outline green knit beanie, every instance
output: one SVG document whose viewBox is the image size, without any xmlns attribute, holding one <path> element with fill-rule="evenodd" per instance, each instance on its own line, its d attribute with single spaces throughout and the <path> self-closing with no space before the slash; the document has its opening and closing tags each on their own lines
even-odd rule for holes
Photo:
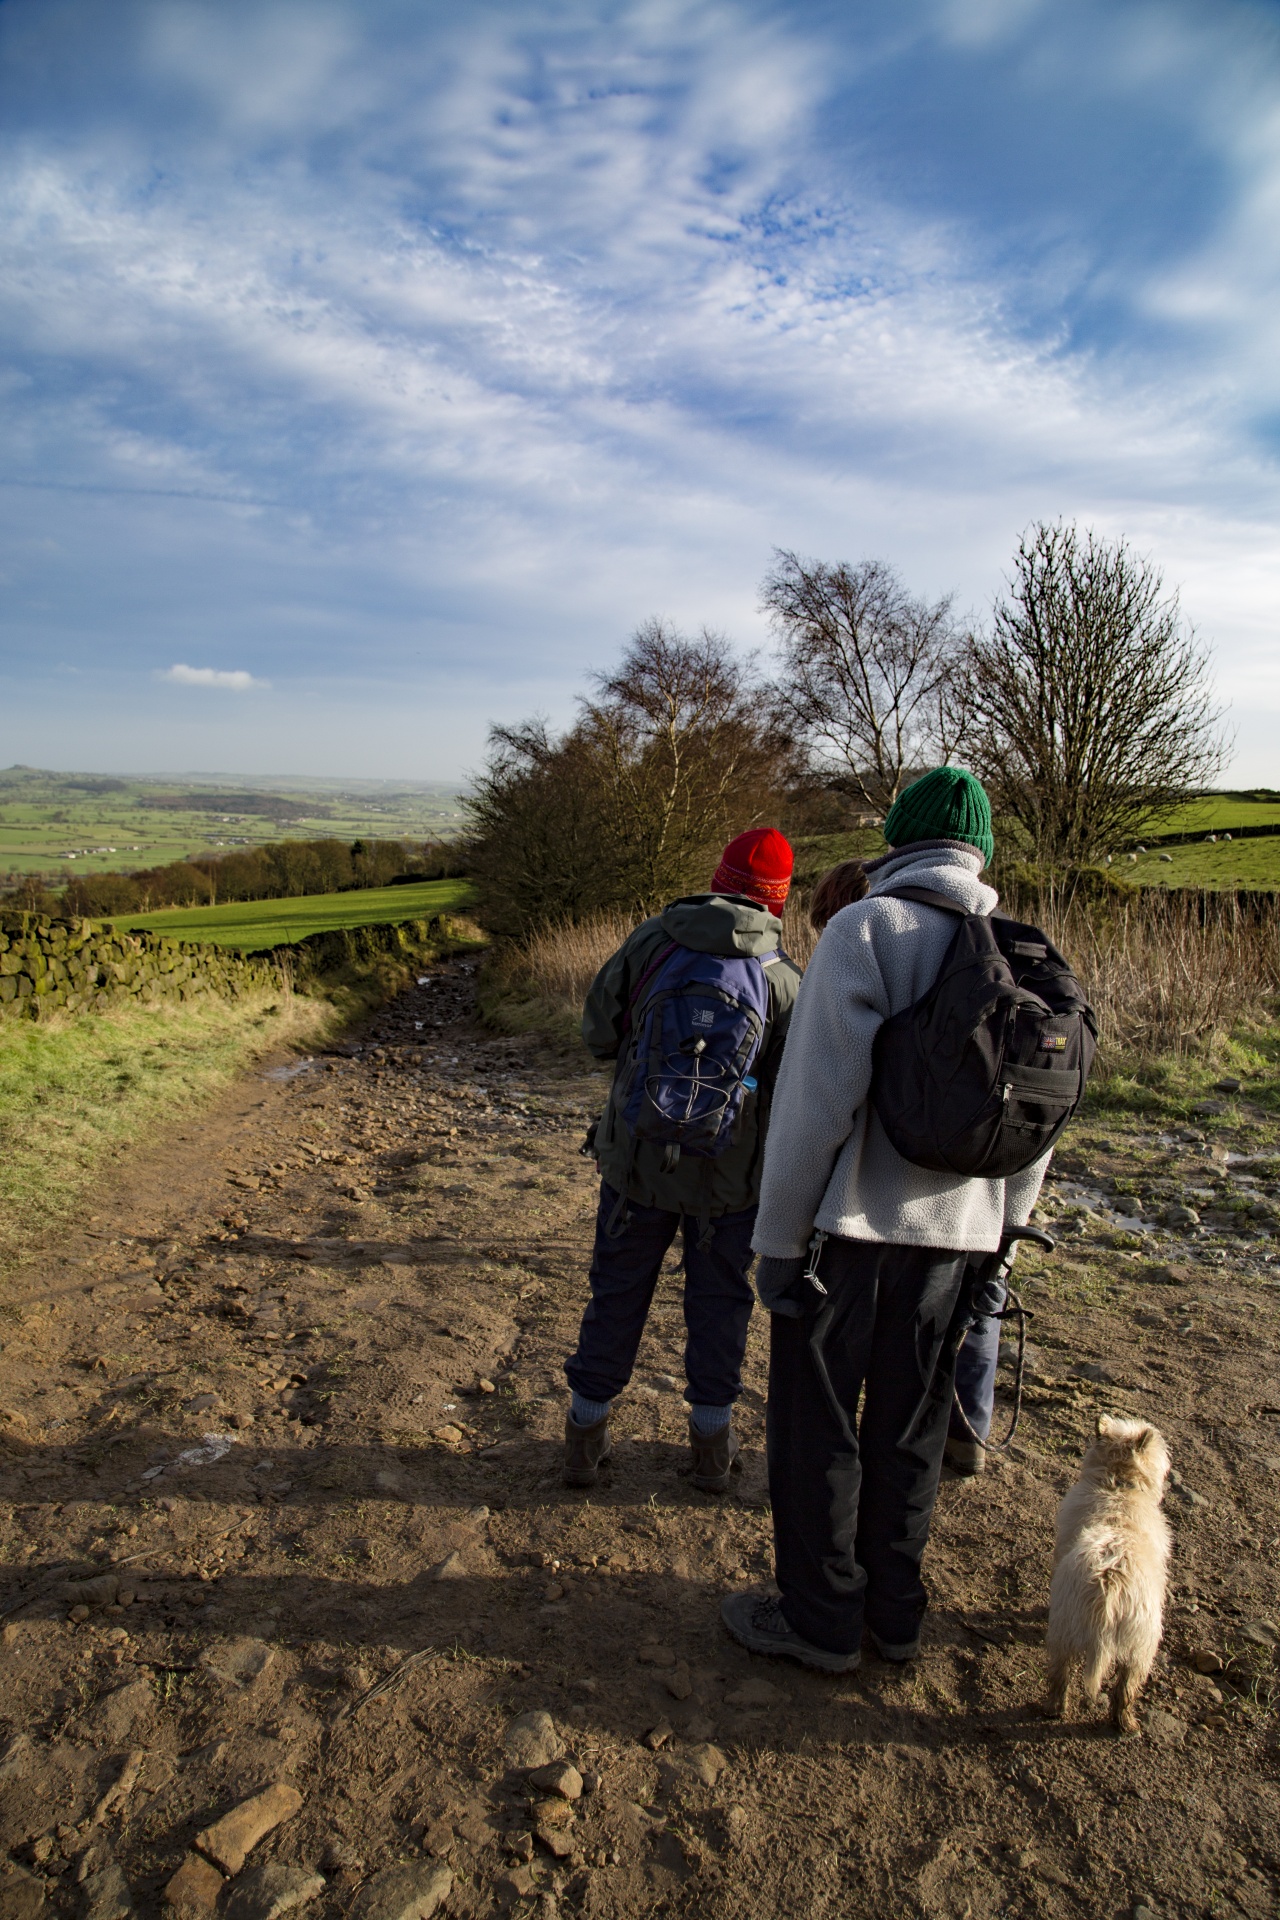
<svg viewBox="0 0 1280 1920">
<path fill-rule="evenodd" d="M 888 845 L 897 849 L 922 840 L 943 839 L 958 840 L 976 847 L 983 855 L 985 864 L 992 860 L 994 849 L 989 799 L 981 783 L 967 770 L 945 765 L 920 778 L 901 793 L 886 816 L 883 832 Z"/>
</svg>

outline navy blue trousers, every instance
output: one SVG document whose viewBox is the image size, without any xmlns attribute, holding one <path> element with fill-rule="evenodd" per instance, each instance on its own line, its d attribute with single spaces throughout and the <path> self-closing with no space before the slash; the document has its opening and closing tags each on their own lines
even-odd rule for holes
<svg viewBox="0 0 1280 1920">
<path fill-rule="evenodd" d="M 767 1444 L 777 1578 L 784 1615 L 795 1630 L 817 1646 L 842 1654 L 858 1650 L 865 1623 L 885 1642 L 907 1645 L 916 1638 L 928 1599 L 920 1573 L 940 1477 L 958 1342 L 967 1313 L 967 1256 L 962 1252 L 832 1238 L 823 1247 L 818 1269 L 827 1296 L 802 1286 L 800 1318 L 772 1314 Z"/>
<path fill-rule="evenodd" d="M 619 1201 L 616 1191 L 602 1182 L 590 1276 L 591 1298 L 583 1316 L 577 1349 L 564 1368 L 570 1387 L 585 1398 L 602 1402 L 614 1399 L 629 1383 L 664 1257 L 683 1223 L 686 1400 L 695 1405 L 722 1407 L 732 1404 L 742 1391 L 741 1371 L 754 1295 L 748 1276 L 756 1208 L 712 1219 L 704 1247 L 699 1221 L 676 1212 L 627 1202 L 622 1229 L 614 1238 L 606 1230 Z"/>
</svg>

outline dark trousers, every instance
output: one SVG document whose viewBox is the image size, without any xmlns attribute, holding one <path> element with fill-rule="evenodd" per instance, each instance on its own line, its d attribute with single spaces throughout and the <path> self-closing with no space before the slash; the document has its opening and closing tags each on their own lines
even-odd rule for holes
<svg viewBox="0 0 1280 1920">
<path fill-rule="evenodd" d="M 796 1631 L 823 1649 L 847 1654 L 859 1648 L 865 1622 L 885 1643 L 914 1642 L 928 1601 L 920 1572 L 939 1481 L 958 1341 L 965 1312 L 966 1255 L 951 1251 L 830 1238 L 817 1268 L 828 1297 L 803 1284 L 801 1317 L 772 1316 L 767 1441 L 777 1577 L 785 1617 Z M 819 1346 L 828 1379 L 825 1383 L 814 1346 Z"/>
<path fill-rule="evenodd" d="M 974 1321 L 965 1337 L 958 1356 L 955 1374 L 955 1394 L 969 1426 L 980 1440 L 985 1441 L 989 1434 L 993 1418 L 1001 1321 L 993 1316 L 983 1316 Z M 953 1401 L 949 1423 L 950 1437 L 968 1442 L 973 1438 L 961 1421 Z"/>
<path fill-rule="evenodd" d="M 602 1182 L 590 1276 L 591 1297 L 582 1321 L 577 1349 L 564 1368 L 571 1389 L 594 1401 L 611 1400 L 628 1385 L 663 1260 L 683 1222 L 679 1213 L 628 1202 L 615 1238 L 607 1231 L 617 1209 L 618 1194 Z M 683 1218 L 684 1246 L 687 1400 L 696 1405 L 722 1407 L 733 1403 L 742 1391 L 741 1368 L 754 1296 L 747 1274 L 752 1259 L 751 1242 L 756 1208 L 714 1218 L 705 1234 L 696 1218 Z"/>
</svg>

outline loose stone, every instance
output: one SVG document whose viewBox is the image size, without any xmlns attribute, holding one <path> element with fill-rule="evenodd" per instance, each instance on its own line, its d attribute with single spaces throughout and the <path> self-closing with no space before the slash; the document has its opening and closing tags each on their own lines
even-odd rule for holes
<svg viewBox="0 0 1280 1920">
<path fill-rule="evenodd" d="M 386 1869 L 377 1874 L 360 1889 L 349 1911 L 349 1920 L 429 1920 L 452 1889 L 453 1877 L 450 1868 L 435 1862 L 421 1862 Z"/>
<path fill-rule="evenodd" d="M 559 1737 L 552 1716 L 543 1710 L 532 1710 L 516 1716 L 508 1723 L 504 1738 L 504 1752 L 509 1766 L 529 1771 L 546 1766 L 563 1756 L 565 1742 Z"/>
<path fill-rule="evenodd" d="M 665 1684 L 668 1694 L 677 1701 L 687 1700 L 693 1692 L 693 1683 L 687 1663 L 679 1662 L 675 1668 L 666 1676 Z"/>
<path fill-rule="evenodd" d="M 567 1801 L 556 1798 L 546 1798 L 534 1802 L 530 1811 L 535 1824 L 539 1826 L 567 1826 L 574 1821 L 574 1810 L 572 1805 Z"/>
<path fill-rule="evenodd" d="M 14 1867 L 0 1876 L 0 1915 L 3 1920 L 36 1920 L 45 1907 L 44 1889 L 36 1878 Z"/>
<path fill-rule="evenodd" d="M 248 1854 L 259 1841 L 298 1811 L 302 1804 L 302 1795 L 288 1783 L 279 1782 L 247 1799 L 210 1827 L 197 1834 L 194 1843 L 197 1849 L 230 1876 L 239 1872 Z"/>
<path fill-rule="evenodd" d="M 129 1920 L 134 1912 L 134 1905 L 128 1884 L 120 1867 L 113 1863 L 86 1877 L 82 1889 L 83 1906 L 82 1911 L 83 1920 Z"/>
<path fill-rule="evenodd" d="M 224 1903 L 225 1920 L 274 1920 L 316 1898 L 324 1891 L 325 1881 L 319 1873 L 273 1860 L 251 1870 L 235 1882 Z"/>
<path fill-rule="evenodd" d="M 583 1779 L 577 1768 L 567 1760 L 559 1760 L 535 1769 L 530 1776 L 531 1784 L 543 1791 L 557 1796 L 566 1801 L 576 1801 L 583 1793 Z"/>
<path fill-rule="evenodd" d="M 203 1916 L 213 1912 L 223 1888 L 224 1878 L 217 1868 L 194 1852 L 190 1852 L 165 1887 L 163 1897 L 166 1905 L 181 1913 Z"/>
<path fill-rule="evenodd" d="M 685 1757 L 689 1765 L 702 1783 L 709 1787 L 715 1786 L 720 1776 L 727 1768 L 728 1763 L 722 1751 L 711 1743 L 701 1743 L 690 1748 Z"/>
</svg>

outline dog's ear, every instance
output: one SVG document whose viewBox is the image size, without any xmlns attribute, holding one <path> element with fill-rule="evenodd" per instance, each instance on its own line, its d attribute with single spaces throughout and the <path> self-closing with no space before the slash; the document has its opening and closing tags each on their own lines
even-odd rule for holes
<svg viewBox="0 0 1280 1920">
<path fill-rule="evenodd" d="M 1104 1413 L 1099 1413 L 1096 1420 L 1096 1435 L 1100 1438 L 1106 1437 L 1113 1430 L 1113 1423 L 1110 1417 Z"/>
<path fill-rule="evenodd" d="M 1134 1444 L 1134 1451 L 1138 1453 L 1143 1452 L 1152 1447 L 1157 1437 L 1155 1428 L 1146 1426 Z"/>
</svg>

